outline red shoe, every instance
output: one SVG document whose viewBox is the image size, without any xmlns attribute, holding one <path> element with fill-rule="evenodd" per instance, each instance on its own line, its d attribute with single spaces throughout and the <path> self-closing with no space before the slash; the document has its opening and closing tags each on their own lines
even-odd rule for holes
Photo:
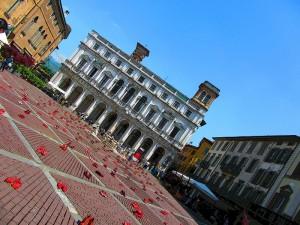
<svg viewBox="0 0 300 225">
<path fill-rule="evenodd" d="M 79 224 L 80 225 L 94 225 L 94 218 L 91 216 L 89 215 L 83 219 Z"/>
</svg>

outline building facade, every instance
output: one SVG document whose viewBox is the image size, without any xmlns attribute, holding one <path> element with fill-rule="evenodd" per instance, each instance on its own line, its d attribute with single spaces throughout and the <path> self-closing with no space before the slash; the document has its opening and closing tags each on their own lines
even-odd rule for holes
<svg viewBox="0 0 300 225">
<path fill-rule="evenodd" d="M 10 44 L 22 53 L 27 55 L 33 58 L 35 62 L 40 62 L 49 56 L 53 50 L 57 48 L 59 44 L 62 40 L 67 38 L 71 30 L 69 25 L 66 22 L 64 12 L 60 0 L 2 0 L 0 6 L 0 17 L 6 20 L 11 27 L 11 31 L 8 37 Z"/>
<path fill-rule="evenodd" d="M 208 138 L 203 138 L 200 142 L 198 146 L 189 145 L 185 145 L 183 149 L 179 155 L 179 160 L 177 168 L 178 171 L 188 175 L 194 173 L 197 168 L 197 165 L 201 163 L 205 156 L 207 154 L 213 143 L 213 142 L 207 139 Z"/>
<path fill-rule="evenodd" d="M 96 31 L 91 31 L 85 41 L 80 43 L 79 47 L 70 60 L 66 60 L 61 69 L 51 80 L 49 84 L 62 93 L 69 103 L 71 108 L 79 113 L 85 113 L 88 120 L 101 129 L 111 133 L 114 138 L 124 147 L 128 147 L 132 149 L 144 149 L 143 157 L 154 165 L 160 165 L 163 169 L 173 160 L 176 153 L 183 148 L 197 128 L 203 124 L 204 115 L 219 93 L 218 89 L 210 83 L 206 81 L 200 85 L 198 90 L 192 99 L 188 98 L 140 63 L 144 57 L 149 56 L 149 50 L 138 43 L 134 53 L 128 55 L 98 34 Z"/>
<path fill-rule="evenodd" d="M 220 195 L 235 202 L 243 207 L 247 207 L 251 204 L 256 204 L 274 211 L 293 219 L 300 207 L 299 190 L 299 185 L 297 167 L 300 161 L 300 136 L 288 135 L 286 136 L 260 136 L 238 137 L 218 137 L 214 138 L 215 141 L 211 149 L 205 158 L 204 163 L 200 165 L 200 169 L 195 174 L 199 179 L 208 183 L 211 188 Z M 298 197 L 287 201 L 288 198 L 282 199 L 281 190 L 285 192 L 290 192 L 289 198 L 293 194 Z"/>
<path fill-rule="evenodd" d="M 277 186 L 276 191 L 271 200 L 268 206 L 271 210 L 280 214 L 284 215 L 300 224 L 300 153 L 295 158 L 287 172 L 284 176 L 279 185 Z"/>
</svg>

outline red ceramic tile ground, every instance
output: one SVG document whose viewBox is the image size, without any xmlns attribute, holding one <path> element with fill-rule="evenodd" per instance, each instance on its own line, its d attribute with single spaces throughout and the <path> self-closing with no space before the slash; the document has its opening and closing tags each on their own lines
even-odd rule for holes
<svg viewBox="0 0 300 225">
<path fill-rule="evenodd" d="M 95 225 L 120 225 L 124 222 L 129 222 L 133 225 L 138 224 L 152 225 L 161 224 L 183 225 L 196 224 L 187 213 L 158 182 L 152 175 L 110 151 L 100 140 L 91 135 L 92 128 L 82 121 L 68 109 L 62 107 L 29 83 L 8 73 L 0 73 L 0 103 L 10 117 L 0 116 L 0 149 L 5 150 L 0 153 L 0 225 L 31 224 L 49 225 L 58 224 L 76 224 L 78 219 L 91 214 L 95 219 Z M 22 185 L 20 189 L 14 190 L 9 184 L 4 182 L 5 178 L 11 176 L 21 177 Z M 56 181 L 63 181 L 69 189 L 62 195 L 68 200 L 63 202 L 58 194 L 56 185 Z M 143 213 L 143 217 L 135 220 L 131 203 L 138 201 Z M 68 148 L 65 152 L 58 146 L 69 141 L 74 148 Z M 42 156 L 36 149 L 42 145 L 49 154 Z M 101 196 L 98 192 L 104 189 L 109 189 L 107 198 Z M 71 203 L 78 213 L 70 214 L 68 207 Z M 155 201 L 151 204 L 143 204 L 144 198 L 151 198 Z M 173 212 L 166 216 L 161 215 L 160 210 L 165 210 Z M 118 171 L 114 177 L 111 173 L 114 168 Z M 118 193 L 125 191 L 125 198 Z M 98 169 L 91 164 L 96 161 Z M 87 177 L 87 170 L 91 173 L 91 177 Z M 24 113 L 27 109 L 31 110 L 29 114 Z M 104 177 L 96 173 L 97 169 Z M 8 120 L 15 124 L 15 127 L 10 124 Z M 23 99 L 24 94 L 29 97 Z M 20 118 L 20 114 L 24 115 L 24 118 Z M 18 136 L 17 131 L 23 139 Z M 107 165 L 106 169 L 103 164 Z"/>
</svg>

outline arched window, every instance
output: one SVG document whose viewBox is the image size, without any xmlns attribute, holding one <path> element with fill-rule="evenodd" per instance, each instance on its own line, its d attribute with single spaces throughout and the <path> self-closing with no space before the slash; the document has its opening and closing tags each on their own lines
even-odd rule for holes
<svg viewBox="0 0 300 225">
<path fill-rule="evenodd" d="M 203 103 L 206 104 L 208 103 L 211 98 L 211 96 L 210 95 L 206 95 L 203 100 Z"/>
<path fill-rule="evenodd" d="M 147 97 L 145 96 L 144 96 L 140 98 L 135 105 L 133 109 L 134 112 L 139 112 L 145 105 L 147 101 Z"/>
<path fill-rule="evenodd" d="M 202 92 L 199 97 L 199 100 L 202 101 L 203 101 L 205 96 L 207 95 L 206 91 L 202 91 Z"/>
<path fill-rule="evenodd" d="M 108 81 L 110 78 L 107 74 L 104 74 L 103 78 L 101 80 L 98 85 L 99 88 L 103 87 Z"/>
<path fill-rule="evenodd" d="M 148 112 L 144 120 L 146 123 L 150 122 L 156 113 L 156 112 L 152 107 Z"/>
<path fill-rule="evenodd" d="M 88 77 L 91 78 L 97 73 L 98 69 L 97 67 L 93 66 L 93 67 L 88 74 Z"/>
<path fill-rule="evenodd" d="M 135 89 L 133 88 L 132 87 L 129 91 L 128 90 L 122 99 L 122 102 L 125 103 L 126 103 L 131 99 L 135 92 Z"/>
<path fill-rule="evenodd" d="M 118 80 L 114 85 L 111 90 L 110 93 L 111 96 L 115 95 L 121 88 L 123 86 L 124 82 L 123 80 Z"/>
</svg>

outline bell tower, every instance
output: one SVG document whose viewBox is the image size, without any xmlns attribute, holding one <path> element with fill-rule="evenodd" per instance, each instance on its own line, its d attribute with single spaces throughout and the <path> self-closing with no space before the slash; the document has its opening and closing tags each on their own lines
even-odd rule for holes
<svg viewBox="0 0 300 225">
<path fill-rule="evenodd" d="M 134 51 L 131 55 L 132 59 L 133 59 L 138 62 L 140 63 L 144 58 L 149 56 L 150 51 L 148 49 L 138 42 Z"/>
<path fill-rule="evenodd" d="M 215 86 L 209 82 L 207 80 L 199 85 L 199 89 L 198 90 L 195 94 L 192 99 L 192 102 L 197 105 L 201 106 L 207 109 L 208 110 L 214 100 L 219 96 L 220 90 Z"/>
</svg>

